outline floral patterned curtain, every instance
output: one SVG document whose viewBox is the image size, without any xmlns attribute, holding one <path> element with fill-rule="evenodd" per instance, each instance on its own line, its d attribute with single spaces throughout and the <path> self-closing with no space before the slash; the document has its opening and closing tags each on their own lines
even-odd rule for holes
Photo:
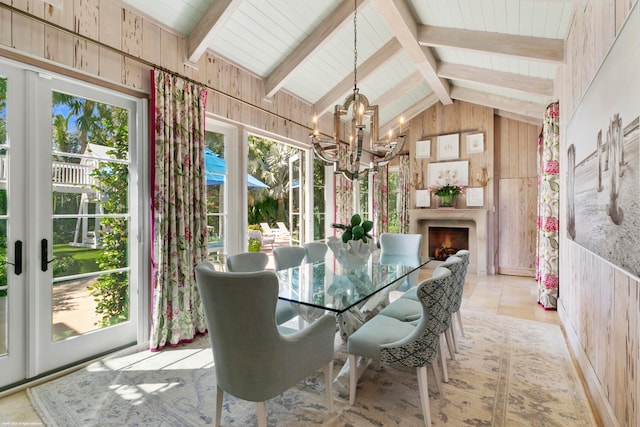
<svg viewBox="0 0 640 427">
<path fill-rule="evenodd" d="M 399 158 L 398 187 L 398 192 L 397 196 L 398 202 L 398 211 L 399 233 L 405 234 L 409 234 L 409 205 L 410 183 L 410 162 L 409 155 L 401 155 Z"/>
<path fill-rule="evenodd" d="M 204 176 L 205 114 L 206 90 L 171 74 L 156 70 L 151 70 L 152 102 L 151 108 L 152 132 L 151 150 L 155 165 L 152 169 L 153 209 L 152 233 L 153 237 L 153 288 L 152 327 L 150 341 L 150 350 L 160 350 L 167 344 L 174 346 L 184 341 L 189 341 L 206 330 L 204 315 L 199 294 L 196 287 L 194 271 L 197 264 L 206 258 L 207 242 L 206 191 Z"/>
<path fill-rule="evenodd" d="M 388 166 L 386 165 L 378 168 L 373 180 L 373 210 L 374 232 L 374 237 L 379 235 L 384 232 L 388 231 Z"/>
<path fill-rule="evenodd" d="M 545 112 L 542 133 L 539 139 L 538 166 L 538 202 L 537 237 L 536 280 L 538 284 L 538 301 L 546 309 L 556 309 L 559 292 L 558 272 L 559 256 L 559 239 L 558 235 L 559 223 L 559 104 L 556 102 L 549 105 Z"/>
</svg>

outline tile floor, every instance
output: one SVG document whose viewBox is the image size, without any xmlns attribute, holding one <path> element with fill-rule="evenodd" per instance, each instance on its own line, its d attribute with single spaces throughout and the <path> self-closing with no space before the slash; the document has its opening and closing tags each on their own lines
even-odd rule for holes
<svg viewBox="0 0 640 427">
<path fill-rule="evenodd" d="M 500 275 L 492 276 L 480 276 L 468 273 L 463 296 L 463 309 L 477 311 L 490 312 L 506 316 L 548 323 L 560 324 L 556 311 L 546 311 L 537 304 L 537 287 L 533 278 Z M 18 391 L 0 399 L 0 425 L 5 424 L 42 425 L 41 421 L 31 405 L 25 391 Z M 421 278 L 430 277 L 432 270 L 421 270 Z"/>
</svg>

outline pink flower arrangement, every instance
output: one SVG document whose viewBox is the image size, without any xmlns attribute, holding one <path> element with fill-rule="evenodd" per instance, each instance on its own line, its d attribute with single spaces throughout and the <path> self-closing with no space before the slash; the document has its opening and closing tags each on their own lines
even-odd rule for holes
<svg viewBox="0 0 640 427">
<path fill-rule="evenodd" d="M 448 183 L 440 186 L 432 186 L 427 189 L 433 194 L 440 197 L 450 195 L 454 196 L 465 193 L 465 187 L 461 185 L 457 185 Z"/>
</svg>

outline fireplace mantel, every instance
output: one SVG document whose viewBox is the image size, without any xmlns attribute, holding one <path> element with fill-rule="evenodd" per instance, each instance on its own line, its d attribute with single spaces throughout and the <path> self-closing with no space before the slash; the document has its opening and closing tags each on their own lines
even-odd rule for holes
<svg viewBox="0 0 640 427">
<path fill-rule="evenodd" d="M 476 271 L 478 275 L 487 275 L 488 268 L 487 245 L 488 221 L 488 210 L 484 209 L 415 209 L 409 211 L 410 223 L 409 232 L 423 234 L 428 239 L 428 228 L 445 226 L 456 227 L 469 227 L 470 258 L 469 271 Z"/>
</svg>

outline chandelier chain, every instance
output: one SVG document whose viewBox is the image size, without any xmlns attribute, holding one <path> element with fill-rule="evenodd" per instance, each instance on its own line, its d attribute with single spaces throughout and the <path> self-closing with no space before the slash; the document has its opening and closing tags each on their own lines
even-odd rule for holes
<svg viewBox="0 0 640 427">
<path fill-rule="evenodd" d="M 354 91 L 358 90 L 357 89 L 357 54 L 358 56 L 357 49 L 357 0 L 354 0 Z"/>
</svg>

